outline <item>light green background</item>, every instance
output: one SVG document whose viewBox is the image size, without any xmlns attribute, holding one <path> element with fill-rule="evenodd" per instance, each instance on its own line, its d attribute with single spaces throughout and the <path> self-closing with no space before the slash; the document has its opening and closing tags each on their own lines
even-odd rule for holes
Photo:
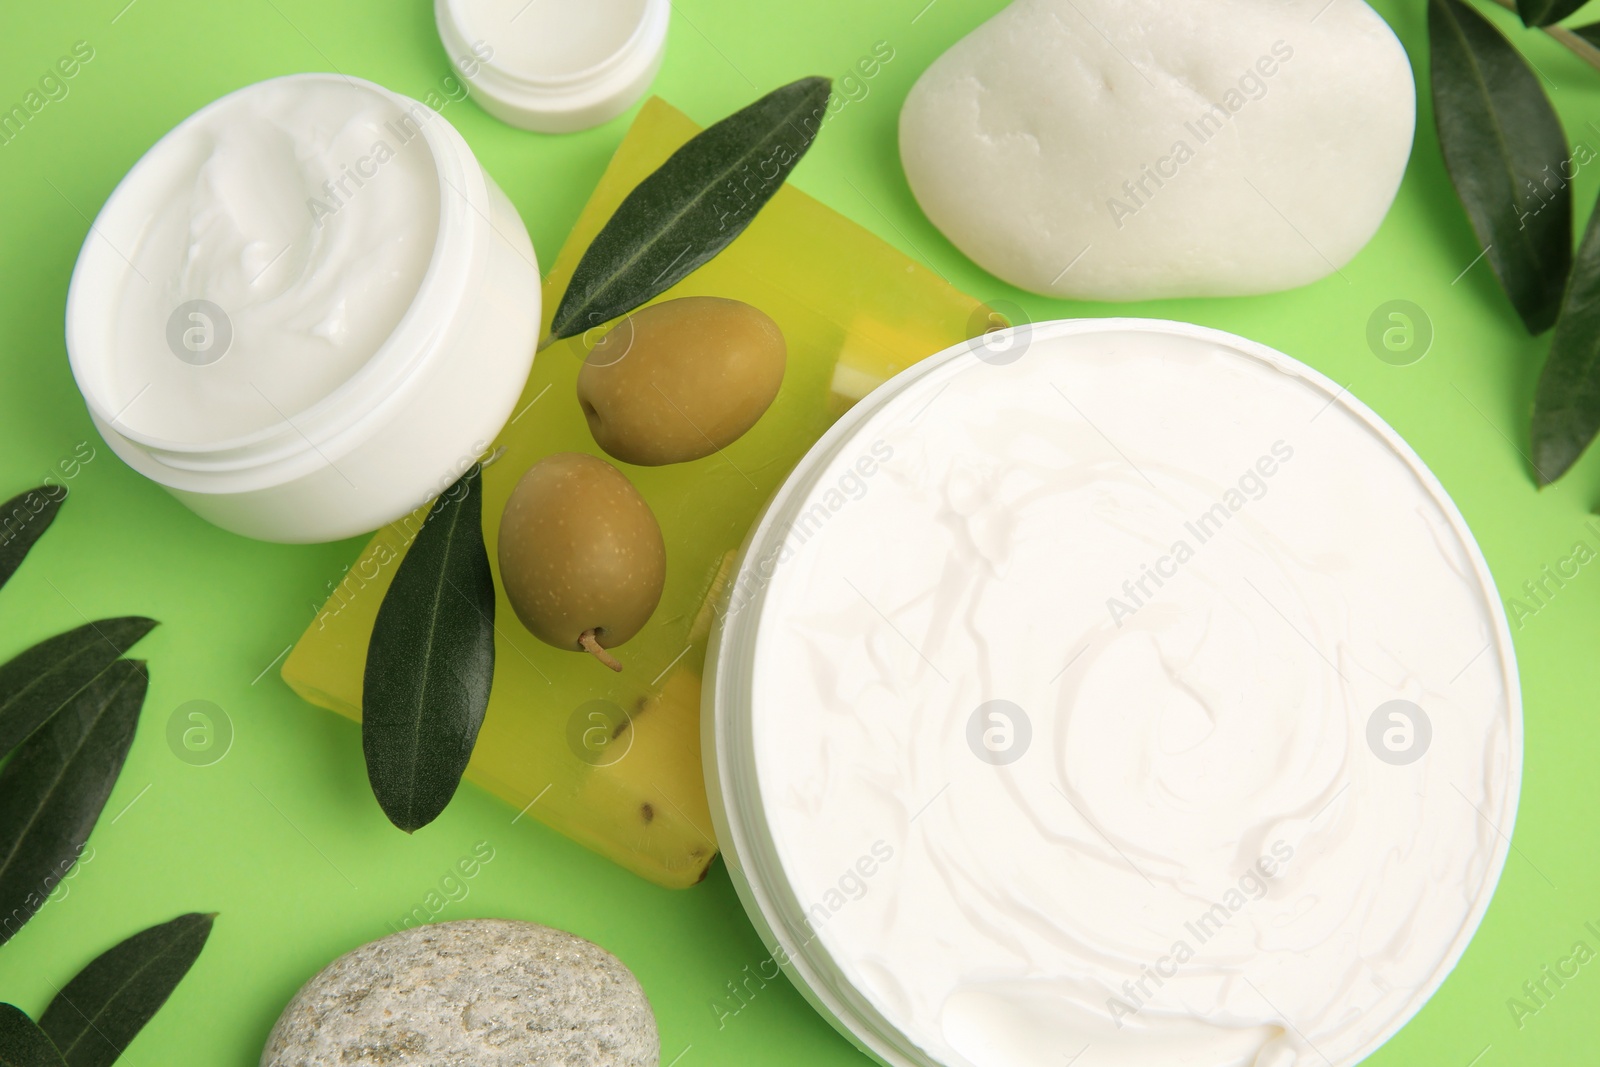
<svg viewBox="0 0 1600 1067">
<path fill-rule="evenodd" d="M 61 518 L 0 597 L 0 657 L 89 617 L 144 612 L 164 622 L 140 647 L 153 681 L 137 742 L 78 875 L 0 954 L 0 996 L 35 1014 L 83 963 L 127 934 L 190 909 L 222 912 L 199 965 L 121 1062 L 252 1065 L 278 1012 L 299 985 L 334 956 L 385 933 L 480 841 L 496 856 L 439 917 L 512 916 L 570 929 L 611 949 L 638 973 L 659 1014 L 665 1064 L 824 1064 L 862 1061 L 780 978 L 718 1024 L 729 984 L 765 957 L 719 864 L 699 888 L 669 892 L 640 881 L 467 786 L 439 821 L 410 839 L 388 826 L 369 794 L 355 725 L 298 701 L 268 667 L 297 636 L 358 542 L 299 548 L 258 544 L 213 529 L 123 466 L 96 438 L 69 374 L 60 327 L 69 273 L 92 217 L 127 168 L 165 131 L 203 104 L 246 83 L 287 72 L 337 69 L 421 98 L 450 74 L 427 4 L 413 0 L 95 0 L 91 3 L 7 0 L 0 16 L 0 104 L 9 107 L 81 39 L 96 55 L 0 156 L 0 497 L 34 484 L 88 440 L 98 453 L 76 478 Z M 970 264 L 926 222 L 908 192 L 894 148 L 898 107 L 916 76 L 940 52 L 1001 6 L 1000 0 L 810 0 L 789 4 L 728 0 L 680 0 L 656 91 L 706 124 L 781 83 L 806 74 L 842 75 L 883 40 L 895 57 L 827 129 L 794 182 L 983 299 L 1013 299 L 1037 318 L 1128 313 L 1187 319 L 1264 341 L 1321 369 L 1387 418 L 1434 469 L 1466 515 L 1506 596 L 1570 551 L 1600 490 L 1600 463 L 1591 455 L 1554 489 L 1536 492 L 1520 450 L 1545 340 L 1528 339 L 1482 263 L 1461 274 L 1480 251 L 1446 182 L 1425 98 L 1412 160 L 1394 208 L 1372 244 L 1339 274 L 1297 291 L 1253 299 L 1174 301 L 1112 308 L 1046 300 L 1012 290 Z M 1592 962 L 1519 1030 L 1506 1001 L 1564 955 L 1600 913 L 1595 774 L 1599 757 L 1600 565 L 1591 564 L 1515 632 L 1526 704 L 1526 773 L 1514 849 L 1488 917 L 1455 973 L 1412 1024 L 1369 1062 L 1390 1066 L 1596 1063 L 1600 962 Z M 522 212 L 542 261 L 550 262 L 624 131 L 629 116 L 587 133 L 550 138 L 506 128 L 466 101 L 445 110 Z M 1514 30 L 1551 84 L 1571 139 L 1600 151 L 1600 77 L 1537 33 Z M 1395 297 L 1419 303 L 1437 331 L 1430 354 L 1410 367 L 1380 363 L 1364 342 L 1368 315 Z M 194 698 L 221 705 L 237 729 L 231 752 L 209 768 L 181 763 L 164 738 L 172 711 Z M 1425 4 L 1409 0 L 1381 6 L 1424 73 Z M 1598 162 L 1575 179 L 1582 217 L 1595 197 Z"/>
</svg>

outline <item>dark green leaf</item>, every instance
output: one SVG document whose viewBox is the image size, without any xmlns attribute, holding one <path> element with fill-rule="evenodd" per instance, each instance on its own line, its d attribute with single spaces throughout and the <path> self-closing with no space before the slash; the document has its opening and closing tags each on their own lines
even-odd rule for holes
<svg viewBox="0 0 1600 1067">
<path fill-rule="evenodd" d="M 64 487 L 41 486 L 18 494 L 0 506 L 0 587 L 4 586 L 17 569 L 33 545 L 53 522 L 68 493 Z"/>
<path fill-rule="evenodd" d="M 0 1067 L 65 1067 L 61 1054 L 43 1031 L 20 1009 L 8 1003 L 0 1003 Z"/>
<path fill-rule="evenodd" d="M 1529 27 L 1542 27 L 1551 25 L 1572 14 L 1584 5 L 1588 0 L 1517 0 L 1517 10 L 1524 24 Z"/>
<path fill-rule="evenodd" d="M 141 617 L 120 617 L 96 621 L 40 642 L 0 667 L 0 757 L 12 750 L 108 668 L 157 624 L 155 620 Z"/>
<path fill-rule="evenodd" d="M 1554 323 L 1571 259 L 1571 191 L 1561 169 L 1568 153 L 1562 128 L 1537 78 L 1521 55 L 1491 23 L 1460 0 L 1429 0 L 1429 29 L 1432 86 L 1436 124 L 1448 172 L 1489 262 L 1530 333 L 1538 334 Z"/>
<path fill-rule="evenodd" d="M 1600 430 L 1600 209 L 1591 216 L 1582 238 L 1552 340 L 1551 347 L 1536 390 L 1530 433 L 1536 476 L 1540 485 L 1552 483 L 1571 467 Z"/>
<path fill-rule="evenodd" d="M 572 336 L 636 309 L 711 259 L 737 237 L 778 189 L 813 142 L 826 112 L 832 82 L 811 76 L 786 85 L 696 135 L 629 193 L 584 253 L 553 316 L 551 335 L 554 339 Z"/>
<path fill-rule="evenodd" d="M 109 1067 L 165 1002 L 196 960 L 209 937 L 216 914 L 189 913 L 131 936 L 93 960 L 57 994 L 40 1019 L 40 1026 L 60 1050 L 67 1067 Z"/>
<path fill-rule="evenodd" d="M 11 938 L 32 915 L 75 863 L 108 798 L 131 745 L 147 684 L 144 663 L 121 659 L 77 695 L 19 748 L 13 758 L 0 771 L 0 945 Z"/>
<path fill-rule="evenodd" d="M 1571 32 L 1592 45 L 1600 48 L 1600 23 L 1593 23 L 1571 28 Z"/>
<path fill-rule="evenodd" d="M 396 826 L 409 833 L 433 821 L 453 797 L 470 757 L 487 707 L 494 667 L 494 587 L 481 527 L 481 469 L 475 465 L 436 502 L 400 565 L 377 613 L 364 670 L 362 741 L 370 783 L 382 810 Z"/>
</svg>

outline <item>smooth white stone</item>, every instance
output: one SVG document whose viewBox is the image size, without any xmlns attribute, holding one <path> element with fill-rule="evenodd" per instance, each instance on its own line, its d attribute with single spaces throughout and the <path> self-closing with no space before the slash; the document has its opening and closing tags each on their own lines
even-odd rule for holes
<svg viewBox="0 0 1600 1067">
<path fill-rule="evenodd" d="M 1049 296 L 1109 300 L 1256 294 L 1308 284 L 1346 264 L 1372 237 L 1394 197 L 1410 153 L 1415 119 L 1415 89 L 1406 53 L 1382 17 L 1358 0 L 1017 0 L 948 50 L 925 71 L 906 99 L 900 120 L 900 153 L 911 188 L 929 218 L 970 258 L 1008 283 Z"/>
</svg>

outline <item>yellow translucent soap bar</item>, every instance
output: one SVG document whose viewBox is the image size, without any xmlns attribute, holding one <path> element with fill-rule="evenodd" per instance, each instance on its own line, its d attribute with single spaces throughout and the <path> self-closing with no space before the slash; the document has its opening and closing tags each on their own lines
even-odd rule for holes
<svg viewBox="0 0 1600 1067">
<path fill-rule="evenodd" d="M 663 468 L 619 465 L 653 508 L 666 539 L 667 569 L 663 598 L 645 630 L 613 651 L 626 667 L 616 675 L 587 655 L 550 648 L 523 629 L 501 591 L 497 603 L 496 669 L 490 704 L 466 777 L 528 814 L 659 885 L 681 888 L 701 880 L 716 852 L 699 757 L 699 679 L 714 611 L 738 547 L 758 513 L 792 467 L 840 413 L 886 377 L 993 324 L 989 311 L 862 228 L 787 185 L 727 249 L 658 299 L 703 295 L 740 299 L 761 309 L 780 325 L 788 345 L 788 367 L 777 399 L 752 430 L 721 453 Z M 281 672 L 290 687 L 313 703 L 359 719 L 365 652 L 380 601 L 424 514 L 419 512 L 378 532 L 292 651 Z M 539 353 L 516 412 L 494 446 L 505 452 L 484 471 L 484 533 L 494 562 L 500 513 L 514 485 L 530 464 L 551 453 L 577 450 L 600 456 L 574 394 L 586 340 L 572 337 Z M 580 256 L 626 194 L 699 129 L 690 119 L 656 98 L 645 103 L 544 282 L 545 329 Z"/>
</svg>

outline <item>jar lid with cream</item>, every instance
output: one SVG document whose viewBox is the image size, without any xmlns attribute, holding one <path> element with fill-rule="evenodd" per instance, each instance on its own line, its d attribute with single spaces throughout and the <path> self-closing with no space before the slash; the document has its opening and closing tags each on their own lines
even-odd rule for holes
<svg viewBox="0 0 1600 1067">
<path fill-rule="evenodd" d="M 1295 360 L 1239 337 L 1180 323 L 1112 318 L 1019 325 L 931 357 L 881 387 L 839 421 L 797 467 L 751 535 L 708 656 L 704 758 L 715 826 L 736 888 L 777 962 L 842 1033 L 893 1067 L 1170 1067 L 1175 1064 L 1353 1067 L 1396 1032 L 1445 981 L 1484 914 L 1507 856 L 1521 778 L 1522 720 L 1512 643 L 1490 573 L 1461 516 L 1420 458 L 1348 391 Z"/>
<path fill-rule="evenodd" d="M 671 8 L 668 0 L 435 0 L 436 22 L 446 51 L 471 87 L 474 97 L 486 111 L 510 125 L 542 133 L 572 132 L 598 125 L 624 112 L 642 96 L 659 69 L 664 55 Z"/>
</svg>

